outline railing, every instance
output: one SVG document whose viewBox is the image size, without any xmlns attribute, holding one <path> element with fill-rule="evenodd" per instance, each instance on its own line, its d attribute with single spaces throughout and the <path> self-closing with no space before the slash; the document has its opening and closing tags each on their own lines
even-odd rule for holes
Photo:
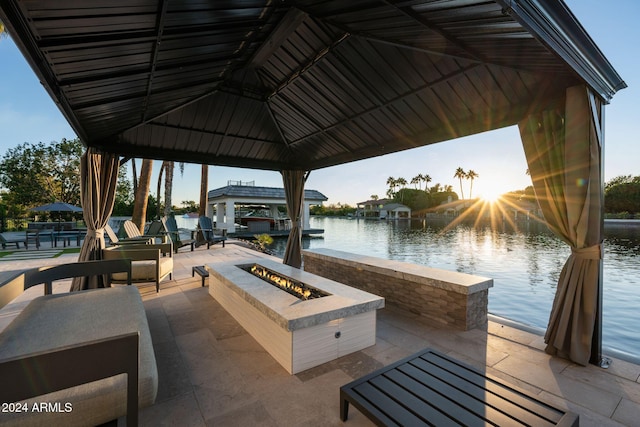
<svg viewBox="0 0 640 427">
<path fill-rule="evenodd" d="M 241 181 L 228 180 L 227 182 L 227 186 L 255 186 L 255 181 L 249 181 L 245 182 Z"/>
</svg>

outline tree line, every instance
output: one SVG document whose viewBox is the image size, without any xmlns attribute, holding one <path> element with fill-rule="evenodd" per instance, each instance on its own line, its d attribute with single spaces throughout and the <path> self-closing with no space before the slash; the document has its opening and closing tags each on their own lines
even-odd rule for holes
<svg viewBox="0 0 640 427">
<path fill-rule="evenodd" d="M 469 196 L 472 197 L 473 181 L 479 177 L 478 173 L 472 170 L 466 171 L 461 167 L 458 167 L 452 177 L 460 180 L 460 198 L 454 190 L 452 185 L 444 185 L 437 183 L 430 187 L 428 186 L 432 181 L 431 175 L 419 173 L 408 181 L 404 178 L 388 177 L 386 181 L 388 187 L 386 194 L 388 198 L 405 205 L 409 207 L 414 211 L 419 211 L 439 205 L 450 200 L 454 201 L 464 198 L 463 179 L 470 181 Z M 378 195 L 371 195 L 371 200 L 378 200 Z M 414 189 L 406 188 L 408 184 L 414 185 Z"/>
<path fill-rule="evenodd" d="M 640 176 L 622 175 L 612 179 L 605 184 L 604 197 L 605 212 L 611 217 L 628 218 L 640 218 Z"/>
<path fill-rule="evenodd" d="M 39 205 L 60 201 L 80 206 L 80 158 L 85 149 L 79 139 L 63 139 L 58 142 L 54 141 L 49 144 L 39 143 L 24 143 L 8 150 L 0 161 L 0 218 L 26 219 L 34 216 L 29 209 Z M 174 212 L 180 214 L 188 212 L 198 212 L 202 215 L 206 203 L 208 175 L 208 165 L 202 166 L 200 203 L 187 200 L 181 202 L 182 208 L 172 205 L 172 186 L 175 164 L 166 161 L 162 163 L 155 194 L 151 191 L 152 160 L 144 159 L 141 163 L 140 174 L 137 173 L 135 161 L 130 162 L 132 171 L 130 180 L 127 162 L 121 165 L 118 179 L 113 216 L 134 216 L 138 211 L 138 224 Z M 450 200 L 458 200 L 458 195 L 451 185 L 436 184 L 429 186 L 432 179 L 428 174 L 418 174 L 409 181 L 403 178 L 389 177 L 386 182 L 389 187 L 386 195 L 395 201 L 406 205 L 415 211 L 426 209 Z M 623 175 L 614 178 L 605 184 L 605 212 L 611 217 L 632 217 L 640 215 L 640 176 Z M 472 170 L 466 171 L 458 167 L 452 177 L 460 179 L 460 192 L 463 196 L 462 179 L 470 181 L 469 196 L 472 196 L 473 182 L 479 175 Z M 352 213 L 354 209 L 347 205 L 336 205 L 321 211 L 325 214 L 334 210 L 340 214 Z M 512 192 L 511 196 L 519 195 L 534 199 L 532 187 L 524 190 Z M 184 164 L 178 164 L 178 170 L 183 170 Z M 378 195 L 371 195 L 371 199 L 378 200 Z M 410 183 L 416 188 L 405 188 Z"/>
<path fill-rule="evenodd" d="M 452 185 L 444 185 L 437 183 L 434 186 L 429 188 L 428 184 L 433 180 L 429 174 L 422 174 L 420 173 L 413 177 L 409 182 L 403 177 L 396 178 L 392 177 L 388 177 L 386 183 L 389 188 L 387 189 L 386 193 L 389 198 L 394 198 L 398 192 L 398 186 L 402 191 L 409 183 L 414 185 L 416 190 L 424 191 L 430 193 L 436 193 L 441 192 L 454 193 Z M 458 167 L 452 177 L 460 179 L 460 198 L 464 200 L 464 194 L 462 180 L 464 179 L 470 181 L 470 186 L 469 197 L 472 198 L 473 183 L 474 179 L 478 178 L 479 174 L 472 170 L 466 171 L 461 167 Z M 424 190 L 422 190 L 422 183 L 426 184 Z M 376 195 L 371 195 L 372 199 L 379 197 Z"/>
<path fill-rule="evenodd" d="M 397 202 L 409 206 L 412 210 L 417 211 L 436 206 L 448 200 L 459 200 L 458 196 L 451 185 L 442 186 L 439 182 L 429 188 L 428 184 L 433 180 L 428 174 L 418 174 L 409 181 L 403 178 L 389 177 L 386 182 L 389 187 L 386 193 L 389 198 Z M 616 177 L 605 183 L 604 192 L 604 205 L 607 218 L 640 218 L 640 176 L 622 175 Z M 463 179 L 469 181 L 469 197 L 472 198 L 473 181 L 480 176 L 473 170 L 466 171 L 460 167 L 455 170 L 454 178 L 460 179 L 460 198 L 464 199 Z M 505 194 L 503 198 L 514 200 L 527 200 L 535 203 L 535 195 L 532 185 L 523 190 L 515 190 Z M 413 189 L 406 188 L 408 183 L 412 184 L 417 188 Z M 373 200 L 377 200 L 378 196 L 374 194 L 369 197 Z M 421 187 L 424 182 L 424 191 Z"/>
<path fill-rule="evenodd" d="M 0 218 L 8 218 L 20 221 L 33 218 L 34 214 L 30 209 L 37 206 L 58 201 L 80 206 L 80 159 L 85 149 L 79 139 L 63 139 L 59 142 L 54 141 L 49 144 L 39 143 L 24 143 L 8 150 L 0 160 Z M 174 162 L 162 162 L 155 195 L 151 191 L 152 160 L 143 160 L 139 176 L 136 170 L 136 162 L 131 160 L 132 175 L 129 179 L 128 163 L 121 163 L 117 184 L 113 216 L 133 216 L 136 212 L 136 200 L 138 200 L 138 224 L 173 212 L 177 213 L 198 212 L 200 207 L 195 201 L 187 200 L 181 202 L 182 207 L 172 206 L 171 199 L 174 170 Z M 42 213 L 38 217 L 51 220 L 51 214 Z M 178 169 L 182 171 L 185 164 L 179 164 Z M 206 183 L 205 185 L 205 206 L 206 204 Z M 71 219 L 70 215 L 64 219 Z"/>
</svg>

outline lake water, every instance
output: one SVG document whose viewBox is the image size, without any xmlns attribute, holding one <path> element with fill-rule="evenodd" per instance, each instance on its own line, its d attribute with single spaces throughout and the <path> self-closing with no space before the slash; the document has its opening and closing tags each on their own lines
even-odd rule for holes
<svg viewBox="0 0 640 427">
<path fill-rule="evenodd" d="M 311 227 L 325 229 L 323 236 L 302 239 L 304 249 L 328 248 L 414 263 L 433 267 L 494 278 L 494 287 L 489 290 L 489 313 L 537 328 L 546 329 L 559 274 L 570 253 L 569 247 L 553 235 L 542 225 L 536 223 L 520 224 L 517 230 L 502 225 L 498 227 L 461 225 L 447 230 L 445 222 L 435 220 L 421 221 L 383 221 L 312 217 Z M 640 303 L 640 226 L 606 225 L 605 238 L 603 318 L 603 346 L 634 360 L 640 359 L 640 335 L 637 331 Z M 277 239 L 272 248 L 281 257 L 284 252 L 286 239 Z"/>
</svg>

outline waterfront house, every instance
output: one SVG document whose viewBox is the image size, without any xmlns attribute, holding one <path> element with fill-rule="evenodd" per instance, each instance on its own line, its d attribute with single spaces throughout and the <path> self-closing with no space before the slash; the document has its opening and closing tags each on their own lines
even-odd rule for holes
<svg viewBox="0 0 640 427">
<path fill-rule="evenodd" d="M 390 199 L 380 199 L 378 200 L 370 200 L 363 202 L 359 202 L 357 205 L 357 209 L 356 216 L 371 219 L 407 219 L 411 218 L 411 210 L 408 206 L 398 203 L 397 203 Z"/>
<path fill-rule="evenodd" d="M 282 214 L 280 208 L 286 208 L 285 188 L 255 186 L 254 182 L 229 181 L 227 186 L 208 191 L 207 208 L 207 215 L 211 217 L 215 211 L 216 227 L 226 229 L 228 233 L 235 233 L 238 221 L 250 233 L 268 233 L 272 231 L 286 231 L 291 229 L 291 219 L 286 214 Z M 328 199 L 325 195 L 314 189 L 305 189 L 301 210 L 301 219 L 303 230 L 310 230 L 310 206 L 320 204 Z M 245 207 L 244 212 L 239 209 Z"/>
</svg>

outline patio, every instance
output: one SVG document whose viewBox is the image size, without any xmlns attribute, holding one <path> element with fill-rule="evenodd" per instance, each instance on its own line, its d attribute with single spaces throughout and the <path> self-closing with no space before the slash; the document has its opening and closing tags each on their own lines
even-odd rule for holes
<svg viewBox="0 0 640 427">
<path fill-rule="evenodd" d="M 378 311 L 376 346 L 291 376 L 211 297 L 198 276 L 191 278 L 191 267 L 226 258 L 232 264 L 257 254 L 230 240 L 226 247 L 198 248 L 193 252 L 181 251 L 175 257 L 174 280 L 163 282 L 157 295 L 153 283 L 138 285 L 146 308 L 159 370 L 159 390 L 155 405 L 140 410 L 141 425 L 252 425 L 269 426 L 300 425 L 342 425 L 339 416 L 339 387 L 354 379 L 426 347 L 437 349 L 535 394 L 542 400 L 579 413 L 582 426 L 634 425 L 640 416 L 640 366 L 617 359 L 607 371 L 592 365 L 582 367 L 544 353 L 543 337 L 490 320 L 487 331 L 476 330 L 461 332 L 434 327 L 391 306 Z M 78 256 L 70 254 L 51 259 L 0 263 L 0 270 L 10 270 L 54 263 L 73 262 Z M 15 313 L 32 295 L 28 292 L 17 302 L 0 311 L 0 328 L 4 327 Z M 356 426 L 372 424 L 353 408 L 345 425 Z M 65 292 L 68 288 L 68 283 L 59 282 L 53 292 Z"/>
<path fill-rule="evenodd" d="M 518 126 L 536 196 L 550 229 L 572 248 L 561 274 L 545 338 L 547 353 L 566 357 L 580 365 L 608 363 L 601 355 L 602 291 L 604 108 L 616 93 L 627 85 L 563 1 L 516 0 L 470 0 L 399 2 L 375 1 L 352 4 L 328 1 L 268 2 L 201 2 L 196 9 L 188 2 L 138 2 L 115 8 L 107 1 L 97 1 L 79 11 L 75 1 L 39 2 L 0 0 L 0 18 L 37 76 L 87 149 L 80 162 L 82 200 L 105 200 L 105 207 L 82 202 L 88 229 L 80 260 L 89 259 L 110 213 L 120 160 L 141 158 L 281 171 L 292 227 L 283 260 L 286 265 L 300 267 L 300 223 L 304 184 L 312 171 L 510 126 Z M 95 287 L 95 283 L 76 282 L 74 290 Z"/>
</svg>

